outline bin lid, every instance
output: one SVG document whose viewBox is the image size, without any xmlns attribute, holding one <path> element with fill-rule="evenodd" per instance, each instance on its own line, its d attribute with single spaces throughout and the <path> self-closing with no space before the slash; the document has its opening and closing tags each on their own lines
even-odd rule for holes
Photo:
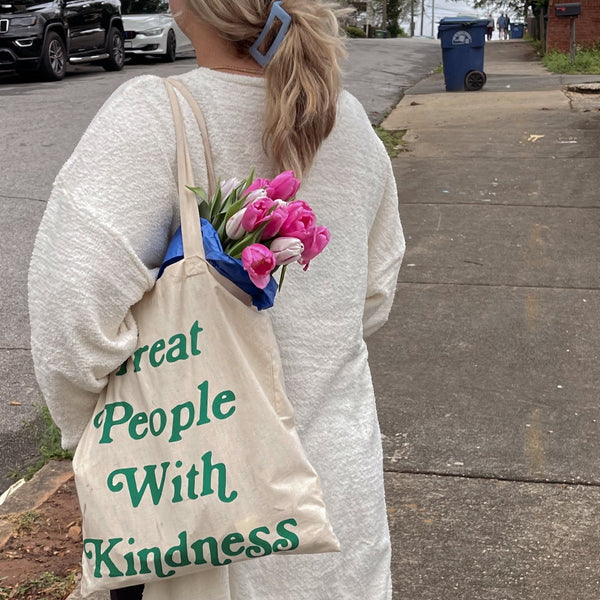
<svg viewBox="0 0 600 600">
<path fill-rule="evenodd" d="M 439 23 L 438 31 L 463 27 L 478 26 L 487 26 L 489 19 L 482 19 L 476 16 L 472 16 L 464 15 L 466 16 L 446 17 L 442 18 Z"/>
</svg>

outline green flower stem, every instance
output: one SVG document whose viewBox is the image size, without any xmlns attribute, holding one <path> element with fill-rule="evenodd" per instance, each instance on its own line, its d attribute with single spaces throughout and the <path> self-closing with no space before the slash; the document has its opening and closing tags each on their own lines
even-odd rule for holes
<svg viewBox="0 0 600 600">
<path fill-rule="evenodd" d="M 261 225 L 258 229 L 231 245 L 226 246 L 224 250 L 234 258 L 240 258 L 243 250 L 247 247 L 259 241 L 265 228 L 267 224 Z"/>
</svg>

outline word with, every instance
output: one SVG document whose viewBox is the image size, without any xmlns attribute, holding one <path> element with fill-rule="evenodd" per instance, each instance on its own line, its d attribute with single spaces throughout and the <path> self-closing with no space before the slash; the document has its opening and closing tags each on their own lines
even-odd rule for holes
<svg viewBox="0 0 600 600">
<path fill-rule="evenodd" d="M 210 423 L 212 417 L 218 420 L 224 420 L 232 416 L 235 411 L 235 405 L 227 406 L 235 401 L 235 395 L 230 389 L 217 393 L 210 404 L 208 398 L 208 381 L 205 381 L 197 387 L 200 391 L 198 406 L 189 401 L 176 405 L 167 413 L 163 408 L 157 408 L 148 413 L 143 411 L 135 413 L 132 405 L 124 401 L 108 403 L 94 418 L 93 424 L 96 429 L 102 428 L 102 434 L 98 444 L 107 444 L 114 441 L 111 436 L 112 430 L 127 425 L 127 433 L 132 440 L 141 440 L 149 433 L 155 437 L 162 435 L 166 430 L 170 433 L 168 442 L 176 442 L 182 440 L 182 433 L 193 426 L 200 426 Z"/>
<path fill-rule="evenodd" d="M 291 551 L 297 548 L 300 542 L 298 537 L 291 529 L 298 526 L 296 519 L 290 518 L 277 523 L 275 529 L 279 538 L 271 542 L 267 536 L 271 536 L 271 530 L 265 526 L 258 527 L 248 532 L 248 544 L 243 534 L 236 532 L 228 534 L 219 541 L 211 536 L 188 543 L 188 534 L 185 530 L 178 534 L 178 543 L 163 552 L 159 546 L 124 552 L 124 548 L 116 548 L 123 543 L 124 538 L 110 538 L 106 541 L 101 539 L 88 538 L 83 541 L 84 553 L 87 559 L 94 562 L 94 577 L 99 579 L 104 577 L 103 570 L 109 578 L 122 577 L 129 577 L 154 573 L 158 578 L 166 578 L 175 575 L 177 569 L 193 565 L 203 565 L 222 566 L 232 563 L 232 558 L 222 558 L 221 554 L 227 557 L 240 557 L 235 560 L 260 557 L 283 551 Z M 132 547 L 135 543 L 135 538 L 128 538 L 128 544 Z"/>
<path fill-rule="evenodd" d="M 237 498 L 238 493 L 234 490 L 227 494 L 227 476 L 225 464 L 220 463 L 212 464 L 212 452 L 208 451 L 201 457 L 202 463 L 200 472 L 193 463 L 185 475 L 168 473 L 172 477 L 170 484 L 173 490 L 172 503 L 182 502 L 184 498 L 183 491 L 189 500 L 195 500 L 202 496 L 213 495 L 212 478 L 213 471 L 217 473 L 217 496 L 221 502 L 229 503 Z M 157 506 L 163 497 L 168 472 L 172 471 L 170 462 L 163 462 L 160 466 L 162 473 L 159 483 L 156 473 L 158 465 L 147 465 L 142 468 L 145 473 L 139 485 L 136 475 L 139 469 L 134 467 L 116 469 L 109 474 L 107 480 L 107 488 L 113 492 L 121 492 L 126 485 L 133 508 L 137 508 L 148 489 L 153 504 Z M 197 478 L 202 473 L 202 489 L 199 496 L 196 489 Z M 181 469 L 183 465 L 182 461 L 175 461 L 174 468 Z M 188 482 L 184 492 L 183 476 Z M 123 476 L 123 482 L 117 479 Z"/>
<path fill-rule="evenodd" d="M 154 342 L 151 346 L 145 345 L 141 346 L 135 350 L 131 358 L 133 365 L 133 373 L 141 371 L 141 364 L 142 356 L 147 353 L 149 365 L 154 368 L 159 367 L 165 360 L 169 363 L 173 363 L 181 360 L 185 360 L 189 358 L 187 337 L 185 333 L 177 333 L 170 337 L 168 341 L 169 346 L 168 350 L 165 340 L 161 338 Z M 198 344 L 198 334 L 204 330 L 198 324 L 196 320 L 190 329 L 189 336 L 190 350 L 192 357 L 201 354 Z M 130 359 L 126 359 L 114 375 L 121 376 L 127 374 L 127 366 Z"/>
</svg>

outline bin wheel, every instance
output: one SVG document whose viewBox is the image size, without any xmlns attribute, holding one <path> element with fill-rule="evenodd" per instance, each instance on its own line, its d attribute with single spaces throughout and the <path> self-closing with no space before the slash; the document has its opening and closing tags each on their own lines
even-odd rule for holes
<svg viewBox="0 0 600 600">
<path fill-rule="evenodd" d="M 483 72 L 474 70 L 467 73 L 465 80 L 465 88 L 470 91 L 476 91 L 481 89 L 485 84 L 487 80 L 487 75 Z"/>
</svg>

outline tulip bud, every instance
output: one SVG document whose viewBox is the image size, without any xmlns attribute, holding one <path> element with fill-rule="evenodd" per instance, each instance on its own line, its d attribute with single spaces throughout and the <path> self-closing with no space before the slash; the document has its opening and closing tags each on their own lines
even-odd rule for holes
<svg viewBox="0 0 600 600">
<path fill-rule="evenodd" d="M 305 244 L 305 248 L 299 261 L 300 264 L 304 265 L 304 271 L 308 268 L 310 261 L 314 258 L 326 247 L 330 240 L 331 234 L 327 227 L 322 226 L 318 226 L 313 228 L 310 235 L 304 240 Z"/>
<path fill-rule="evenodd" d="M 240 185 L 241 181 L 239 178 L 232 178 L 220 183 L 221 194 L 222 198 L 227 198 L 233 191 L 237 187 Z"/>
<path fill-rule="evenodd" d="M 243 228 L 242 223 L 246 209 L 242 208 L 241 210 L 235 213 L 230 217 L 225 226 L 226 234 L 231 240 L 239 240 L 248 232 Z"/>
<path fill-rule="evenodd" d="M 267 196 L 265 190 L 262 188 L 260 188 L 250 192 L 244 199 L 243 206 L 247 206 L 255 201 L 259 199 L 266 198 Z"/>
<path fill-rule="evenodd" d="M 296 194 L 300 186 L 300 181 L 294 177 L 294 172 L 290 170 L 281 173 L 274 178 L 270 183 L 267 190 L 270 192 L 270 196 L 274 199 L 289 200 Z"/>
<path fill-rule="evenodd" d="M 304 250 L 304 246 L 299 239 L 291 237 L 282 237 L 274 239 L 270 246 L 270 249 L 274 256 L 278 266 L 286 265 L 297 261 L 301 256 Z"/>
<path fill-rule="evenodd" d="M 258 288 L 263 289 L 267 286 L 270 280 L 272 270 L 276 267 L 276 262 L 273 254 L 266 246 L 256 243 L 245 248 L 242 252 L 241 258 L 244 269 L 248 272 L 250 279 Z"/>
<path fill-rule="evenodd" d="M 242 225 L 246 231 L 253 232 L 264 223 L 268 222 L 270 212 L 276 204 L 269 198 L 264 197 L 256 200 L 245 207 L 242 221 Z"/>
</svg>

